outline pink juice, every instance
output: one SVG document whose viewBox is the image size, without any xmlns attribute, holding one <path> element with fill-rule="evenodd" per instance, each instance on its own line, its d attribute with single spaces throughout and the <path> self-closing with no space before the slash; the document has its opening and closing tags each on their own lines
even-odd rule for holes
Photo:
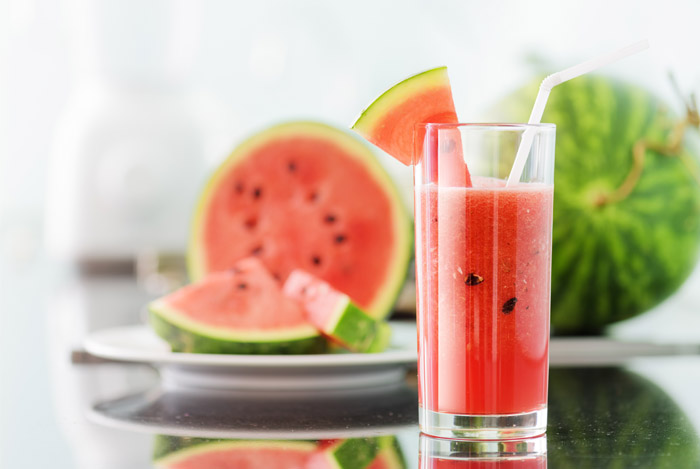
<svg viewBox="0 0 700 469">
<path fill-rule="evenodd" d="M 506 189 L 502 180 L 476 177 L 473 187 L 439 187 L 432 183 L 416 187 L 416 263 L 418 284 L 420 401 L 423 408 L 434 412 L 471 415 L 519 414 L 546 408 L 550 298 L 551 238 L 553 186 L 525 182 Z"/>
</svg>

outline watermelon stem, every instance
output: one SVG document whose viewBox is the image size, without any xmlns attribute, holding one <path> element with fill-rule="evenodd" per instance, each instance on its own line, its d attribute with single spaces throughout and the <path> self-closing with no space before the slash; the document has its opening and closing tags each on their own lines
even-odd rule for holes
<svg viewBox="0 0 700 469">
<path fill-rule="evenodd" d="M 697 166 L 682 150 L 682 143 L 685 132 L 688 127 L 700 128 L 700 115 L 695 104 L 695 97 L 691 96 L 690 100 L 686 102 L 686 117 L 675 124 L 670 132 L 666 143 L 655 142 L 642 138 L 633 144 L 633 165 L 622 184 L 614 191 L 608 194 L 603 193 L 599 195 L 595 202 L 596 207 L 619 202 L 625 199 L 632 193 L 640 178 L 644 168 L 646 152 L 650 150 L 667 157 L 677 157 L 686 167 L 696 182 L 700 185 L 700 177 Z"/>
</svg>

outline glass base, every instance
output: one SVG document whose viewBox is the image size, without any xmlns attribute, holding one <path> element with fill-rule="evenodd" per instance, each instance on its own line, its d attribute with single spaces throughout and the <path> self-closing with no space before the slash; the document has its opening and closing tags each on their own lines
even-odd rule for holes
<svg viewBox="0 0 700 469">
<path fill-rule="evenodd" d="M 545 434 L 547 422 L 547 408 L 519 414 L 485 415 L 470 415 L 436 412 L 420 407 L 419 412 L 419 424 L 422 432 L 430 436 L 453 439 L 488 440 L 500 440 L 530 438 Z"/>
</svg>

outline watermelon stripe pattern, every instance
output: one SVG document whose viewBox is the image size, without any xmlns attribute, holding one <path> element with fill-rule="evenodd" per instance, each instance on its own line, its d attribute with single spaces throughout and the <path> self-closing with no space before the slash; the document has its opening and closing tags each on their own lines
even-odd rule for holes
<svg viewBox="0 0 700 469">
<path fill-rule="evenodd" d="M 552 325 L 555 333 L 599 333 L 607 324 L 629 318 L 653 307 L 673 293 L 688 276 L 696 262 L 700 237 L 700 188 L 680 158 L 669 157 L 647 150 L 642 175 L 631 194 L 623 200 L 600 205 L 597 201 L 616 190 L 628 175 L 633 163 L 632 146 L 641 138 L 664 143 L 675 118 L 656 98 L 640 88 L 605 77 L 593 75 L 581 77 L 561 85 L 551 95 L 542 121 L 557 124 L 552 271 Z M 520 120 L 527 119 L 539 81 L 503 100 L 494 117 Z M 687 144 L 683 149 L 683 156 L 698 161 Z"/>
</svg>

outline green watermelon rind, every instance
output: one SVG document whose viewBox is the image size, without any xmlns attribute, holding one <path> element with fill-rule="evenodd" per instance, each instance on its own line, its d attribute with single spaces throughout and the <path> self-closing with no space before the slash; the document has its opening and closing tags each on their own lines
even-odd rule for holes
<svg viewBox="0 0 700 469">
<path fill-rule="evenodd" d="M 181 445 L 177 444 L 179 437 L 158 436 L 155 443 L 153 461 L 156 467 L 164 467 L 184 460 L 191 457 L 217 450 L 241 449 L 239 450 L 260 449 L 295 450 L 311 454 L 318 449 L 315 442 L 300 440 L 233 440 L 185 439 L 193 441 Z"/>
<path fill-rule="evenodd" d="M 374 341 L 379 331 L 379 322 L 367 314 L 361 309 L 353 303 L 347 295 L 342 295 L 342 300 L 340 301 L 331 315 L 331 319 L 323 328 L 323 332 L 342 345 L 356 352 L 363 352 L 367 351 Z"/>
<path fill-rule="evenodd" d="M 380 353 L 385 351 L 389 346 L 391 342 L 392 332 L 391 326 L 386 321 L 382 321 L 377 323 L 377 331 L 373 340 L 370 344 L 365 353 Z"/>
<path fill-rule="evenodd" d="M 446 85 L 447 66 L 441 66 L 417 74 L 403 80 L 385 91 L 368 106 L 364 109 L 351 127 L 354 130 L 363 135 L 368 135 L 372 133 L 375 127 L 389 111 L 395 108 L 396 104 L 404 102 L 406 96 L 412 95 L 417 91 L 422 91 L 431 87 L 441 87 Z"/>
<path fill-rule="evenodd" d="M 323 353 L 326 348 L 326 341 L 312 325 L 266 331 L 234 330 L 208 326 L 186 318 L 183 314 L 161 301 L 155 301 L 149 305 L 150 321 L 155 332 L 170 344 L 173 352 L 184 353 L 239 354 L 250 354 L 267 355 Z"/>
<path fill-rule="evenodd" d="M 345 149 L 347 154 L 358 159 L 387 194 L 392 207 L 394 226 L 393 232 L 395 252 L 383 286 L 377 290 L 377 297 L 365 310 L 376 319 L 383 319 L 389 315 L 404 284 L 413 250 L 413 229 L 411 219 L 396 186 L 379 162 L 371 149 L 357 138 L 342 130 L 322 123 L 310 121 L 293 121 L 275 125 L 253 135 L 239 145 L 219 167 L 211 177 L 198 199 L 191 227 L 187 253 L 187 265 L 190 281 L 195 282 L 201 279 L 207 274 L 202 239 L 202 230 L 207 207 L 219 183 L 232 168 L 268 142 L 285 136 L 301 134 L 323 138 Z"/>
</svg>

